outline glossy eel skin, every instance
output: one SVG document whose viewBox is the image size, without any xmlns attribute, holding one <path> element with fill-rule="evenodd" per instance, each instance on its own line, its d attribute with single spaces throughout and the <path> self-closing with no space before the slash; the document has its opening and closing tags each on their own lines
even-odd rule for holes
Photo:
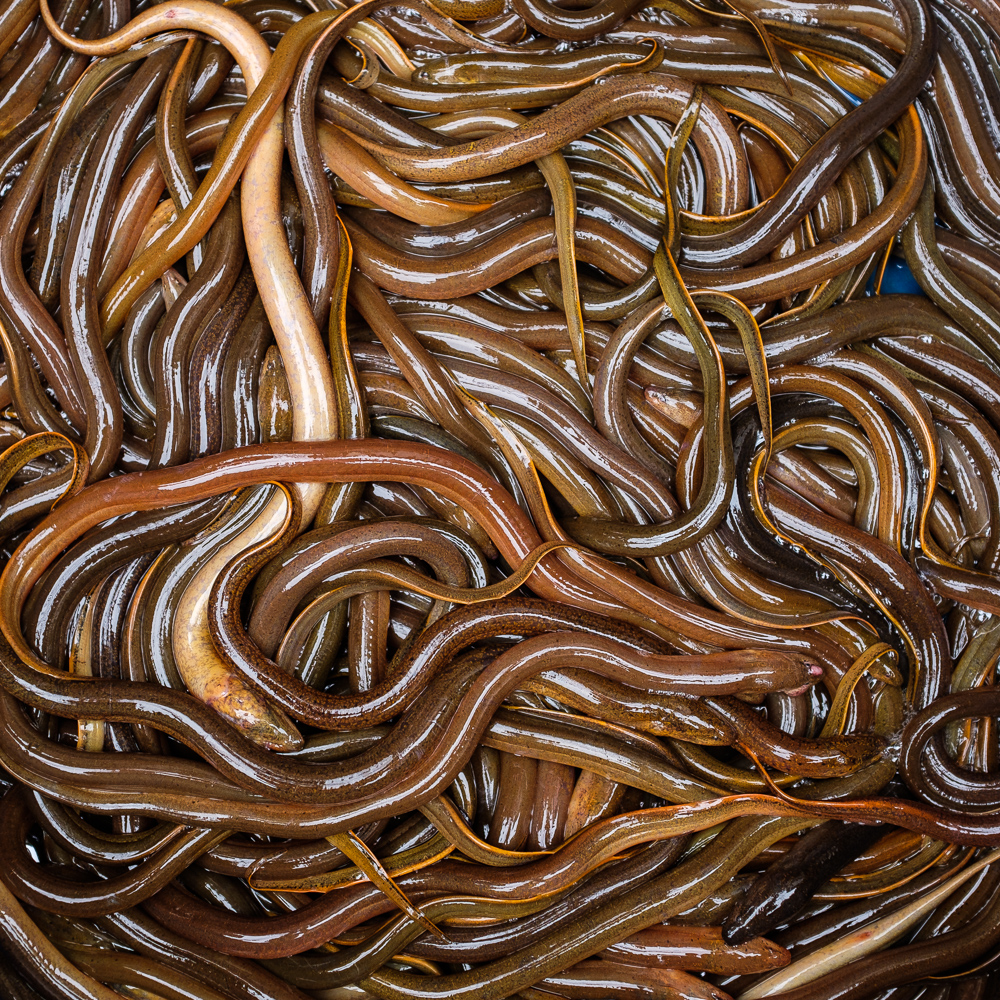
<svg viewBox="0 0 1000 1000">
<path fill-rule="evenodd" d="M 633 1000 L 989 1000 L 1000 995 L 1000 222 L 1000 11 L 962 1 L 552 0 L 174 0 L 0 0 L 0 994 L 13 1000 Z"/>
</svg>

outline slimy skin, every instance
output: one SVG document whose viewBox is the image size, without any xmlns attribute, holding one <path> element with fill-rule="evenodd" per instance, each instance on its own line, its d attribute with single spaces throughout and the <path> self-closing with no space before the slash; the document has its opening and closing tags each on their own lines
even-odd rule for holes
<svg viewBox="0 0 1000 1000">
<path fill-rule="evenodd" d="M 15 1000 L 197 997 L 201 1000 L 300 1000 L 358 992 L 382 1000 L 634 1000 L 860 1000 L 930 979 L 945 1000 L 982 1000 L 998 942 L 1000 561 L 1000 18 L 960 0 L 686 2 L 481 0 L 167 2 L 11 0 L 0 12 L 0 843 L 0 987 Z"/>
</svg>

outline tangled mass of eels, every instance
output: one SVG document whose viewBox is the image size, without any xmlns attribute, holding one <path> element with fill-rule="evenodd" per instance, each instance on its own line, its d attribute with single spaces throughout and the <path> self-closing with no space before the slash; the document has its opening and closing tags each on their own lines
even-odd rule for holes
<svg viewBox="0 0 1000 1000">
<path fill-rule="evenodd" d="M 0 991 L 5 1000 L 759 1000 L 990 1000 L 1000 995 L 1000 121 L 1000 7 L 963 0 L 432 0 L 167 0 L 1 0 L 0 25 Z"/>
</svg>

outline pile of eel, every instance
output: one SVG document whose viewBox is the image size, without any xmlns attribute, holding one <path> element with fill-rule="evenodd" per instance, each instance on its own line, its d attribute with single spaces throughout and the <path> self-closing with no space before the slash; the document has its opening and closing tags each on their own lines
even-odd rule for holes
<svg viewBox="0 0 1000 1000">
<path fill-rule="evenodd" d="M 0 0 L 0 992 L 5 1000 L 985 1000 L 1000 997 L 1000 7 L 991 0 L 374 0 Z"/>
</svg>

